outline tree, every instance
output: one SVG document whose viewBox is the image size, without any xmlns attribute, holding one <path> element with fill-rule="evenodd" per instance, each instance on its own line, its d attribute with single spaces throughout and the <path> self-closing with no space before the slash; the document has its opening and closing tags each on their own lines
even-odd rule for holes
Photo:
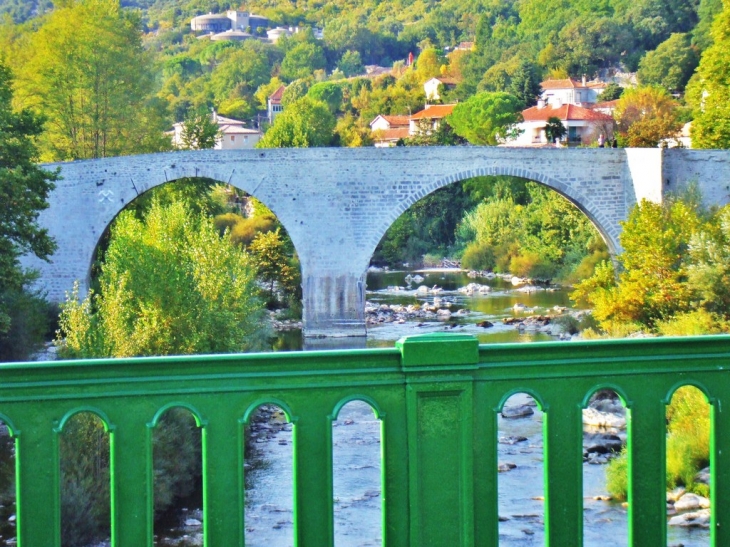
<svg viewBox="0 0 730 547">
<path fill-rule="evenodd" d="M 623 268 L 616 282 L 610 262 L 598 269 L 595 276 L 577 285 L 575 294 L 571 298 L 586 301 L 594 306 L 593 314 L 607 332 L 626 332 L 626 325 L 629 330 L 653 329 L 659 321 L 668 320 L 676 314 L 689 311 L 693 300 L 692 289 L 686 282 L 688 249 L 692 235 L 702 223 L 696 207 L 691 203 L 676 199 L 662 205 L 645 201 L 632 209 L 620 235 L 620 241 L 624 251 L 617 258 Z"/>
<path fill-rule="evenodd" d="M 530 62 L 522 60 L 516 70 L 512 75 L 510 83 L 507 91 L 516 97 L 523 103 L 525 108 L 533 106 L 537 103 L 537 99 L 542 92 L 540 75 L 537 66 Z"/>
<path fill-rule="evenodd" d="M 626 146 L 635 147 L 656 147 L 662 140 L 675 137 L 681 126 L 676 102 L 663 87 L 655 86 L 643 86 L 635 88 L 626 89 L 617 103 L 614 116 L 618 124 L 619 131 L 625 140 Z"/>
<path fill-rule="evenodd" d="M 642 85 L 659 85 L 671 92 L 681 92 L 691 77 L 698 63 L 698 59 L 694 49 L 691 45 L 689 34 L 674 33 L 667 40 L 659 45 L 656 50 L 647 53 L 640 62 L 637 76 Z"/>
<path fill-rule="evenodd" d="M 693 148 L 730 148 L 730 82 L 727 77 L 730 72 L 730 3 L 725 2 L 723 11 L 716 16 L 711 33 L 713 43 L 702 55 L 698 68 L 687 89 L 687 101 L 693 107 L 694 115 L 691 134 Z"/>
<path fill-rule="evenodd" d="M 618 99 L 623 94 L 624 88 L 611 81 L 600 95 L 600 101 L 610 101 Z"/>
<path fill-rule="evenodd" d="M 301 281 L 300 274 L 298 268 L 290 263 L 290 258 L 293 254 L 293 250 L 287 247 L 290 240 L 282 238 L 280 227 L 275 230 L 258 233 L 251 243 L 248 249 L 254 259 L 259 277 L 268 287 L 270 302 L 276 303 L 276 292 L 277 284 L 282 294 L 296 294 Z"/>
<path fill-rule="evenodd" d="M 567 132 L 567 131 L 561 120 L 557 117 L 549 117 L 544 128 L 547 140 L 551 143 L 556 142 L 557 139 L 561 139 Z"/>
<path fill-rule="evenodd" d="M 73 294 L 63 307 L 57 344 L 63 357 L 77 358 L 236 352 L 261 348 L 266 332 L 262 306 L 257 294 L 254 266 L 248 256 L 230 243 L 227 237 L 220 236 L 209 218 L 191 214 L 183 203 L 177 202 L 167 206 L 153 204 L 143 222 L 131 212 L 122 212 L 111 229 L 111 240 L 102 265 L 97 294 L 90 293 L 81 303 Z"/>
<path fill-rule="evenodd" d="M 257 144 L 258 148 L 304 147 L 317 147 L 326 146 L 331 143 L 336 122 L 334 117 L 325 104 L 307 97 L 303 97 L 290 104 L 282 113 L 277 116 L 274 123 L 261 140 Z"/>
<path fill-rule="evenodd" d="M 493 93 L 480 93 L 455 106 L 451 115 L 447 116 L 447 121 L 457 134 L 465 138 L 472 144 L 489 145 L 496 145 L 515 133 L 515 126 L 521 119 L 520 111 L 522 104 L 520 100 L 512 95 L 501 92 Z"/>
<path fill-rule="evenodd" d="M 364 67 L 361 58 L 360 53 L 357 51 L 346 50 L 338 62 L 337 66 L 347 78 L 364 73 Z"/>
<path fill-rule="evenodd" d="M 36 299 L 25 290 L 33 275 L 21 269 L 19 259 L 22 255 L 30 253 L 46 261 L 55 249 L 55 244 L 44 229 L 37 224 L 39 212 L 48 207 L 47 196 L 53 190 L 58 174 L 41 168 L 37 165 L 38 151 L 35 140 L 42 131 L 42 119 L 25 109 L 15 113 L 11 108 L 13 94 L 11 73 L 7 67 L 0 63 L 0 201 L 3 205 L 0 212 L 0 353 L 8 357 L 8 348 L 21 334 L 16 331 L 12 340 L 5 337 L 25 313 L 24 321 L 30 320 L 32 306 L 28 305 L 24 310 L 14 303 Z"/>
<path fill-rule="evenodd" d="M 117 0 L 76 0 L 54 10 L 38 31 L 31 36 L 28 51 L 31 57 L 19 72 L 18 93 L 20 102 L 47 116 L 46 131 L 41 139 L 47 159 L 60 160 L 106 157 L 145 151 L 157 151 L 164 147 L 163 131 L 166 120 L 149 99 L 153 89 L 155 72 L 152 67 L 149 55 L 142 49 L 139 17 L 135 13 L 121 8 Z"/>
<path fill-rule="evenodd" d="M 291 81 L 311 76 L 315 70 L 326 68 L 326 60 L 322 49 L 318 44 L 307 42 L 299 42 L 286 53 L 281 65 L 281 76 L 284 80 Z"/>
<path fill-rule="evenodd" d="M 341 85 L 331 82 L 319 82 L 312 86 L 307 93 L 308 96 L 317 101 L 325 103 L 334 116 L 341 108 L 343 100 L 343 93 Z"/>
<path fill-rule="evenodd" d="M 190 150 L 213 149 L 221 135 L 220 128 L 209 113 L 205 112 L 197 112 L 189 115 L 183 122 L 181 137 L 182 148 Z"/>
</svg>

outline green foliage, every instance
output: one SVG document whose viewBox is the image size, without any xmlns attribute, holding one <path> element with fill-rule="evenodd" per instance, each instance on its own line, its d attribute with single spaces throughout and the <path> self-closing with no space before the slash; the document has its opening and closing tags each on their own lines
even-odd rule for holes
<svg viewBox="0 0 730 547">
<path fill-rule="evenodd" d="M 131 12 L 121 9 L 117 0 L 78 0 L 53 11 L 38 30 L 30 36 L 28 59 L 19 70 L 18 87 L 19 99 L 47 117 L 46 131 L 41 138 L 46 153 L 43 159 L 62 160 L 104 157 L 143 152 L 158 151 L 167 147 L 162 131 L 166 124 L 158 104 L 149 100 L 154 83 L 154 72 L 149 55 L 142 49 L 139 19 Z"/>
<path fill-rule="evenodd" d="M 509 94 L 500 92 L 480 93 L 455 106 L 451 115 L 447 117 L 448 124 L 453 128 L 455 133 L 465 138 L 472 144 L 491 145 L 496 145 L 515 133 L 514 127 L 521 119 L 520 113 L 522 104 L 519 99 Z"/>
<path fill-rule="evenodd" d="M 723 10 L 715 18 L 711 34 L 714 43 L 704 51 L 696 72 L 687 88 L 687 102 L 694 108 L 694 118 L 692 126 L 692 145 L 696 148 L 730 148 L 730 82 L 727 77 L 730 72 L 730 4 L 725 1 Z"/>
<path fill-rule="evenodd" d="M 691 386 L 685 386 L 680 388 L 675 392 L 667 409 L 668 434 L 667 441 L 667 484 L 670 489 L 676 486 L 685 486 L 688 490 L 692 490 L 694 486 L 694 477 L 698 471 L 709 464 L 710 442 L 710 407 L 701 391 Z"/>
<path fill-rule="evenodd" d="M 345 77 L 352 77 L 363 73 L 365 69 L 362 63 L 361 57 L 358 51 L 347 50 L 340 59 L 337 64 L 337 68 L 342 71 Z"/>
<path fill-rule="evenodd" d="M 271 217 L 255 215 L 251 217 L 239 220 L 232 227 L 230 231 L 230 238 L 233 243 L 247 248 L 259 234 L 269 232 L 275 229 L 276 223 L 275 219 Z"/>
<path fill-rule="evenodd" d="M 154 202 L 144 222 L 127 213 L 122 213 L 112 228 L 112 237 L 99 278 L 100 294 L 88 296 L 80 303 L 76 294 L 70 296 L 63 308 L 58 341 L 62 357 L 126 356 L 234 352 L 258 348 L 266 334 L 262 316 L 262 307 L 256 295 L 254 267 L 247 256 L 219 236 L 210 220 L 193 216 L 181 202 L 164 207 Z"/>
<path fill-rule="evenodd" d="M 626 500 L 628 493 L 628 457 L 625 447 L 617 458 L 611 459 L 606 467 L 606 487 L 609 494 L 616 500 Z"/>
<path fill-rule="evenodd" d="M 486 243 L 473 242 L 468 244 L 461 257 L 461 263 L 463 268 L 471 270 L 492 270 L 495 266 L 496 262 L 493 248 Z"/>
<path fill-rule="evenodd" d="M 287 81 L 310 77 L 315 70 L 326 68 L 326 61 L 323 49 L 315 43 L 307 42 L 300 42 L 293 46 L 286 54 L 281 65 L 281 78 Z"/>
<path fill-rule="evenodd" d="M 610 101 L 618 99 L 622 95 L 624 88 L 613 82 L 610 82 L 606 87 L 599 97 L 599 101 Z"/>
<path fill-rule="evenodd" d="M 619 131 L 624 141 L 621 146 L 655 148 L 664 139 L 675 137 L 682 125 L 679 116 L 678 105 L 665 88 L 652 85 L 626 89 L 622 94 L 616 106 L 614 117 L 618 124 Z"/>
<path fill-rule="evenodd" d="M 541 76 L 537 66 L 529 61 L 523 60 L 518 66 L 515 72 L 512 74 L 509 89 L 505 90 L 520 100 L 525 108 L 533 106 L 537 103 L 537 99 L 540 95 L 542 91 L 541 84 Z"/>
<path fill-rule="evenodd" d="M 552 143 L 558 139 L 562 139 L 566 134 L 567 130 L 559 118 L 555 117 L 549 117 L 544 128 L 547 140 Z"/>
<path fill-rule="evenodd" d="M 29 274 L 20 267 L 19 258 L 28 252 L 46 261 L 55 249 L 55 244 L 44 229 L 40 228 L 37 223 L 39 212 L 47 207 L 47 198 L 57 179 L 57 173 L 40 168 L 36 163 L 38 159 L 38 149 L 34 140 L 41 132 L 42 120 L 26 109 L 15 113 L 11 108 L 12 94 L 12 79 L 8 68 L 0 63 L 0 201 L 3 205 L 0 215 L 0 353 L 15 354 L 22 348 L 10 349 L 19 340 L 11 341 L 5 337 L 12 331 L 17 332 L 17 321 L 21 320 L 19 302 L 24 301 L 32 305 L 28 310 L 38 309 L 40 295 L 25 292 L 30 280 Z M 29 351 L 38 342 L 37 337 L 31 336 L 29 331 Z M 38 317 L 28 315 L 25 319 L 35 324 Z"/>
<path fill-rule="evenodd" d="M 341 109 L 343 98 L 343 94 L 341 85 L 331 82 L 319 82 L 312 86 L 307 93 L 308 96 L 315 100 L 326 104 L 333 115 L 334 115 Z"/>
<path fill-rule="evenodd" d="M 316 147 L 327 146 L 332 141 L 335 124 L 335 119 L 326 104 L 307 97 L 303 97 L 290 104 L 285 110 L 276 117 L 274 123 L 264 136 L 257 144 L 257 148 L 308 147 Z"/>
<path fill-rule="evenodd" d="M 220 128 L 209 113 L 205 112 L 191 113 L 183 122 L 181 136 L 182 148 L 190 150 L 209 149 L 213 148 L 221 135 Z"/>
<path fill-rule="evenodd" d="M 640 62 L 637 76 L 642 85 L 659 85 L 671 92 L 681 92 L 691 77 L 699 61 L 695 49 L 691 46 L 689 34 L 674 33 L 668 39 L 658 46 L 656 50 L 647 53 Z"/>
<path fill-rule="evenodd" d="M 29 276 L 20 286 L 8 287 L 0 291 L 0 308 L 9 320 L 9 328 L 4 332 L 0 332 L 0 362 L 19 361 L 29 361 L 33 354 L 41 348 L 43 342 L 50 335 L 58 313 L 57 307 L 48 303 L 41 293 L 28 287 L 33 277 Z"/>
<path fill-rule="evenodd" d="M 293 250 L 290 246 L 290 240 L 282 236 L 280 228 L 271 231 L 258 233 L 250 244 L 248 249 L 255 261 L 259 277 L 268 286 L 269 296 L 269 302 L 277 302 L 276 291 L 278 285 L 282 295 L 291 294 L 296 294 L 301 284 L 301 276 L 297 262 L 290 259 L 293 255 Z"/>
<path fill-rule="evenodd" d="M 302 78 L 294 81 L 289 84 L 284 91 L 281 100 L 282 106 L 286 107 L 298 100 L 306 96 L 311 85 L 311 82 L 309 78 Z"/>
</svg>

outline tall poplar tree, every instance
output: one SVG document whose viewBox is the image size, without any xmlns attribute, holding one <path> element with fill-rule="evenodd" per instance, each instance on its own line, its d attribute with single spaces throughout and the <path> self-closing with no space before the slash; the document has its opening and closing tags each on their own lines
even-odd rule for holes
<svg viewBox="0 0 730 547">
<path fill-rule="evenodd" d="M 154 84 L 151 60 L 142 48 L 140 19 L 134 12 L 120 9 L 119 0 L 69 0 L 56 9 L 30 40 L 29 59 L 19 71 L 19 95 L 22 103 L 45 115 L 48 119 L 43 140 L 44 160 L 63 160 L 104 157 L 159 150 L 164 142 L 162 131 L 165 122 L 149 103 Z"/>
<path fill-rule="evenodd" d="M 44 229 L 40 228 L 36 222 L 39 212 L 47 207 L 47 196 L 54 186 L 53 182 L 57 177 L 55 173 L 40 168 L 37 164 L 37 150 L 34 139 L 42 130 L 42 121 L 26 109 L 16 113 L 11 109 L 12 95 L 12 78 L 8 68 L 0 63 L 0 205 L 0 297 L 0 361 L 14 357 L 14 352 L 9 348 L 26 335 L 16 330 L 13 309 L 24 297 L 24 290 L 31 277 L 20 268 L 19 257 L 28 252 L 46 260 L 54 250 L 55 244 Z M 31 314 L 30 306 L 26 306 L 23 315 L 26 322 Z"/>
</svg>

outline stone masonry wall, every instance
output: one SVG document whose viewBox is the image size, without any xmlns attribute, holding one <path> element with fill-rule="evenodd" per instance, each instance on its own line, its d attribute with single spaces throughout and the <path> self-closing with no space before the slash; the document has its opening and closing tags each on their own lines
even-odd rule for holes
<svg viewBox="0 0 730 547">
<path fill-rule="evenodd" d="M 39 221 L 56 239 L 59 248 L 49 264 L 28 257 L 23 264 L 40 269 L 43 283 L 51 299 L 62 300 L 77 279 L 83 294 L 87 289 L 91 263 L 100 237 L 119 212 L 139 195 L 156 186 L 184 177 L 207 177 L 230 184 L 258 198 L 276 214 L 292 238 L 302 264 L 305 333 L 309 336 L 328 335 L 364 335 L 365 272 L 373 251 L 389 226 L 412 204 L 441 187 L 477 175 L 513 175 L 543 183 L 567 197 L 595 223 L 613 254 L 619 251 L 620 222 L 639 195 L 655 195 L 662 181 L 662 154 L 631 155 L 631 151 L 618 149 L 526 149 L 464 146 L 455 147 L 280 149 L 221 151 L 213 150 L 176 152 L 64 163 L 46 166 L 61 168 L 62 179 L 50 198 L 50 208 L 42 213 Z M 697 151 L 689 155 L 667 154 L 670 180 L 685 181 L 693 173 L 702 178 L 713 172 L 709 186 L 713 188 L 711 196 L 720 196 L 719 181 L 727 178 L 730 156 L 715 155 L 710 160 Z M 636 172 L 649 177 L 638 190 L 634 188 Z"/>
</svg>

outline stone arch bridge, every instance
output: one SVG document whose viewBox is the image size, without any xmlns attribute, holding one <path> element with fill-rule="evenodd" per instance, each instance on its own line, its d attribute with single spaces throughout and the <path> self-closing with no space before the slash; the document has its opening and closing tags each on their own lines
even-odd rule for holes
<svg viewBox="0 0 730 547">
<path fill-rule="evenodd" d="M 50 299 L 61 301 L 77 279 L 85 293 L 97 244 L 111 222 L 133 199 L 153 187 L 184 177 L 205 177 L 233 185 L 259 199 L 275 213 L 290 235 L 300 257 L 302 272 L 305 336 L 364 336 L 365 275 L 371 256 L 388 227 L 415 202 L 445 185 L 479 175 L 511 175 L 542 183 L 566 197 L 593 221 L 613 254 L 619 252 L 620 224 L 633 204 L 642 199 L 661 201 L 666 191 L 679 190 L 691 182 L 697 182 L 707 203 L 724 204 L 730 201 L 730 151 L 709 151 L 645 149 L 539 149 L 465 146 L 461 147 L 439 147 L 284 149 L 221 151 L 186 151 L 81 161 L 45 165 L 48 169 L 60 168 L 62 178 L 49 198 L 50 206 L 38 219 L 59 244 L 50 264 L 27 256 L 23 265 L 38 269 Z"/>
</svg>

